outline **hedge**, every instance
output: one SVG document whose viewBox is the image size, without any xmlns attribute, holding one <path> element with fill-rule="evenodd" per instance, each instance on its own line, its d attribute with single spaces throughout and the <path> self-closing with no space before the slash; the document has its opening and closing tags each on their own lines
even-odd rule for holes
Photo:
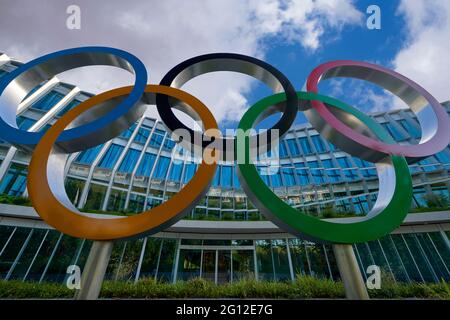
<svg viewBox="0 0 450 320">
<path fill-rule="evenodd" d="M 173 284 L 160 282 L 150 279 L 141 280 L 137 283 L 116 281 L 105 281 L 99 298 L 116 299 L 142 298 L 146 299 L 167 298 L 260 298 L 307 299 L 316 298 L 339 299 L 345 298 L 342 282 L 325 279 L 319 279 L 307 276 L 298 277 L 294 282 L 281 282 L 246 280 L 242 280 L 226 284 L 218 285 L 206 280 L 197 278 L 186 281 L 179 281 Z M 51 283 L 21 282 L 23 281 L 0 281 L 0 299 L 9 299 L 37 298 L 44 299 L 71 299 L 74 295 L 74 291 L 61 284 Z M 381 289 L 375 290 L 369 290 L 370 297 L 380 299 L 395 299 L 408 298 L 431 299 L 450 299 L 450 293 L 449 284 L 444 281 L 434 284 L 415 283 L 411 284 L 382 283 Z"/>
</svg>

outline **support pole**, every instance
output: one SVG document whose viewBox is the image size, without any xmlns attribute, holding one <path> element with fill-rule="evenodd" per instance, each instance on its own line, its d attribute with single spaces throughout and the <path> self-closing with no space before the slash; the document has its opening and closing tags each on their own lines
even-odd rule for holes
<svg viewBox="0 0 450 320">
<path fill-rule="evenodd" d="M 110 258 L 114 241 L 94 241 L 84 268 L 81 279 L 80 288 L 75 295 L 75 300 L 94 300 L 98 298 L 100 292 L 104 277 Z"/>
<path fill-rule="evenodd" d="M 358 300 L 368 300 L 369 297 L 363 278 L 356 259 L 352 245 L 348 244 L 333 244 L 333 249 L 334 253 L 337 263 L 341 278 L 343 282 L 347 299 Z"/>
</svg>

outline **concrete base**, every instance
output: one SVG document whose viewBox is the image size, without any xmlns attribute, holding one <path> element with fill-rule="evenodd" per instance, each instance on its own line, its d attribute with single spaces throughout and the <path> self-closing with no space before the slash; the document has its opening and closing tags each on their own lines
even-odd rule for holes
<svg viewBox="0 0 450 320">
<path fill-rule="evenodd" d="M 368 300 L 369 297 L 366 286 L 357 262 L 353 249 L 352 245 L 346 244 L 333 244 L 333 249 L 334 253 L 337 263 L 341 278 L 343 282 L 347 299 L 358 300 Z"/>
<path fill-rule="evenodd" d="M 94 241 L 84 268 L 81 279 L 80 290 L 77 291 L 75 295 L 75 299 L 80 300 L 94 300 L 98 298 L 109 261 L 113 246 L 113 241 Z"/>
</svg>

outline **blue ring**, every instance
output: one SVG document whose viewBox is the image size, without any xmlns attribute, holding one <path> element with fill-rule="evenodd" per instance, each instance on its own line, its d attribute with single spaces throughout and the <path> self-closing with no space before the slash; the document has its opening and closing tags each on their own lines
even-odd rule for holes
<svg viewBox="0 0 450 320">
<path fill-rule="evenodd" d="M 88 135 L 93 134 L 106 127 L 112 122 L 118 119 L 127 113 L 141 98 L 144 92 L 147 81 L 147 72 L 144 64 L 135 56 L 125 51 L 109 47 L 102 47 L 95 46 L 91 47 L 81 47 L 63 50 L 51 53 L 40 57 L 20 66 L 0 79 L 0 97 L 7 87 L 16 77 L 38 65 L 55 58 L 68 55 L 83 53 L 101 53 L 112 54 L 125 60 L 132 66 L 135 76 L 135 81 L 133 89 L 126 99 L 119 103 L 115 108 L 111 110 L 103 116 L 88 123 L 77 127 L 65 130 L 59 137 L 57 142 L 67 142 L 78 139 Z M 31 132 L 19 129 L 11 126 L 0 117 L 0 138 L 12 144 L 19 145 L 28 145 L 35 146 L 43 136 L 44 132 Z"/>
</svg>

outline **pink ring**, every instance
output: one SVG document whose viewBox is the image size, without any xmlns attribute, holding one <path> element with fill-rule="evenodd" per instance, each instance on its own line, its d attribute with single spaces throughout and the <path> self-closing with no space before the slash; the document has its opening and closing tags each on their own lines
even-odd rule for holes
<svg viewBox="0 0 450 320">
<path fill-rule="evenodd" d="M 398 155 L 407 157 L 410 163 L 439 152 L 445 148 L 450 143 L 450 120 L 444 108 L 430 93 L 413 81 L 394 71 L 370 63 L 347 60 L 338 60 L 321 64 L 312 71 L 307 80 L 306 91 L 318 93 L 318 83 L 322 80 L 335 77 L 347 77 L 365 80 L 378 85 L 396 95 L 406 103 L 416 115 L 422 130 L 422 137 L 419 143 L 415 145 L 402 145 L 385 143 L 356 131 L 339 120 L 324 103 L 316 100 L 311 102 L 313 108 L 306 112 L 309 119 L 317 129 L 339 147 L 350 154 L 358 156 L 370 161 L 377 161 L 389 155 Z"/>
</svg>

